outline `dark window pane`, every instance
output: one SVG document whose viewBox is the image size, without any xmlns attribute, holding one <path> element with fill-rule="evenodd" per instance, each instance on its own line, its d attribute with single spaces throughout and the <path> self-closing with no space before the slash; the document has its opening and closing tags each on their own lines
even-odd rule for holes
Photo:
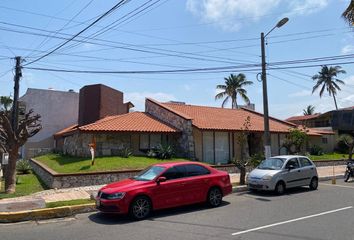
<svg viewBox="0 0 354 240">
<path fill-rule="evenodd" d="M 183 172 L 179 169 L 175 168 L 177 167 L 173 167 L 169 169 L 161 176 L 167 177 L 166 178 L 166 180 L 170 180 L 179 178 L 184 177 L 184 172 Z"/>
<path fill-rule="evenodd" d="M 211 172 L 206 168 L 204 167 L 199 165 L 189 164 L 190 165 L 185 165 L 187 173 L 187 176 L 196 176 L 209 174 Z"/>
<path fill-rule="evenodd" d="M 287 162 L 286 167 L 290 167 L 288 166 L 293 165 L 295 169 L 296 168 L 299 168 L 299 164 L 297 160 L 298 159 L 293 158 L 295 159 L 291 159 Z"/>
<path fill-rule="evenodd" d="M 308 159 L 304 158 L 300 158 L 300 162 L 302 167 L 311 166 L 312 166 L 312 164 Z"/>
</svg>

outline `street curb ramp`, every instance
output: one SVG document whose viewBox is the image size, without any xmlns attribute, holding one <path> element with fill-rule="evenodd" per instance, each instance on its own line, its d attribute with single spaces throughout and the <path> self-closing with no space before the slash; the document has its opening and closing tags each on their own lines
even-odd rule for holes
<svg viewBox="0 0 354 240">
<path fill-rule="evenodd" d="M 88 204 L 83 204 L 79 205 L 67 206 L 52 208 L 38 209 L 26 211 L 14 212 L 0 212 L 0 223 L 9 223 L 34 220 L 39 220 L 55 218 L 59 218 L 71 216 L 81 213 L 84 213 L 96 211 L 95 204 L 90 203 Z"/>
</svg>

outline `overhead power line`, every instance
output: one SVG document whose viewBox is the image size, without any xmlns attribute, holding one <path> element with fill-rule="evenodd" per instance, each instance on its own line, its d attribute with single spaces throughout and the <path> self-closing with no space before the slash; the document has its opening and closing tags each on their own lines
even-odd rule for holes
<svg viewBox="0 0 354 240">
<path fill-rule="evenodd" d="M 86 31 L 98 22 L 110 14 L 117 9 L 125 4 L 125 3 L 130 0 L 121 0 L 110 9 L 103 14 L 98 18 L 86 27 L 70 38 L 63 43 L 56 47 L 52 50 L 40 57 L 24 65 L 25 66 L 32 64 L 44 58 L 53 53 L 64 46 L 71 41 L 81 34 Z"/>
</svg>

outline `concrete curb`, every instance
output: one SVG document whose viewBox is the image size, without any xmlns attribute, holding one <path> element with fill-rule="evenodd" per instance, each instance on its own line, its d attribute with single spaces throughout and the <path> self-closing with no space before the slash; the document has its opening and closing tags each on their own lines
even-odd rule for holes
<svg viewBox="0 0 354 240">
<path fill-rule="evenodd" d="M 244 192 L 248 191 L 248 189 L 247 185 L 242 185 L 240 186 L 235 186 L 232 188 L 232 192 L 235 193 Z M 319 181 L 327 181 L 332 180 L 333 176 L 322 176 L 324 177 L 319 177 Z M 345 177 L 342 175 L 335 175 L 335 178 L 338 179 L 342 179 Z"/>
<path fill-rule="evenodd" d="M 59 218 L 71 216 L 76 214 L 96 211 L 95 204 L 90 202 L 89 204 L 85 204 L 59 207 L 55 208 L 48 208 L 16 212 L 0 212 L 0 223 L 9 223 L 25 221 L 34 220 L 48 219 L 53 218 Z"/>
</svg>

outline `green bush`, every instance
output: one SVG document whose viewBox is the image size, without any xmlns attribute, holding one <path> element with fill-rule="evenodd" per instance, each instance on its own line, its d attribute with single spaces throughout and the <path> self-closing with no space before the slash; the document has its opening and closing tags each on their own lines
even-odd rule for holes
<svg viewBox="0 0 354 240">
<path fill-rule="evenodd" d="M 160 144 L 156 147 L 155 151 L 156 157 L 160 159 L 170 159 L 172 158 L 174 154 L 174 150 L 172 146 L 170 145 L 164 144 Z"/>
<path fill-rule="evenodd" d="M 323 150 L 320 146 L 316 145 L 313 145 L 310 149 L 310 153 L 311 155 L 320 156 L 324 154 Z"/>
<path fill-rule="evenodd" d="M 28 160 L 23 160 L 25 159 L 17 161 L 16 165 L 16 169 L 19 174 L 29 174 L 31 172 L 32 168 Z"/>
<path fill-rule="evenodd" d="M 254 168 L 258 166 L 261 162 L 261 161 L 265 159 L 264 155 L 262 154 L 264 153 L 255 153 L 257 154 L 253 154 L 250 158 L 249 165 Z"/>
<path fill-rule="evenodd" d="M 120 154 L 118 155 L 125 158 L 129 158 L 132 154 L 132 150 L 128 147 L 123 148 L 121 151 L 120 149 Z"/>
<path fill-rule="evenodd" d="M 337 142 L 337 146 L 335 147 L 335 151 L 339 153 L 346 154 L 348 153 L 349 149 L 348 145 L 346 145 L 344 141 L 341 140 Z"/>
<path fill-rule="evenodd" d="M 149 150 L 147 153 L 147 157 L 151 158 L 155 158 L 156 156 L 156 152 L 153 150 Z"/>
</svg>

